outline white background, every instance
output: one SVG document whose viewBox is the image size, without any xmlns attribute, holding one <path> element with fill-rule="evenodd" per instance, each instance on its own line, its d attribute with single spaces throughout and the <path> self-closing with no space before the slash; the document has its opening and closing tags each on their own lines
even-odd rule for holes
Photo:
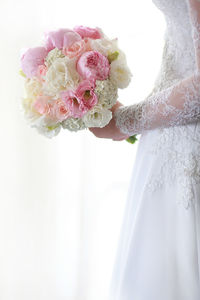
<svg viewBox="0 0 200 300">
<path fill-rule="evenodd" d="M 114 0 L 55 1 L 39 0 L 0 0 L 0 134 L 0 300 L 104 300 L 109 286 L 123 213 L 137 147 L 126 142 L 116 142 L 104 139 L 98 139 L 89 131 L 74 133 L 63 131 L 56 137 L 51 140 L 44 137 L 28 126 L 20 109 L 20 102 L 23 95 L 23 78 L 18 75 L 20 67 L 19 60 L 20 48 L 41 46 L 43 31 L 61 28 L 72 28 L 76 25 L 82 25 L 102 28 L 106 35 L 112 38 L 118 37 L 120 47 L 127 55 L 127 60 L 133 74 L 132 82 L 128 88 L 119 92 L 119 101 L 126 105 L 130 105 L 144 99 L 151 91 L 160 66 L 164 39 L 165 24 L 163 16 L 150 0 L 125 0 L 118 2 Z"/>
</svg>

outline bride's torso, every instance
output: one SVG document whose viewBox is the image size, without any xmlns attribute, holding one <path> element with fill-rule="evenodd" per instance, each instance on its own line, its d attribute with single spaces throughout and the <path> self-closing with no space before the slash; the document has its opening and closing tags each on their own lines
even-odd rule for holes
<svg viewBox="0 0 200 300">
<path fill-rule="evenodd" d="M 187 77 L 195 71 L 195 54 L 193 42 L 192 37 L 192 29 L 187 5 L 186 0 L 152 0 L 153 3 L 163 12 L 166 22 L 165 42 L 163 54 L 163 58 L 161 67 L 160 72 L 155 85 L 155 91 L 165 88 L 175 83 L 181 79 Z"/>
<path fill-rule="evenodd" d="M 154 191 L 168 183 L 174 184 L 177 180 L 182 188 L 182 200 L 185 201 L 185 207 L 188 207 L 194 197 L 192 185 L 196 183 L 200 184 L 200 121 L 195 123 L 182 126 L 177 126 L 147 131 L 141 136 L 140 149 L 145 151 L 151 152 L 156 158 L 156 166 L 147 183 L 147 189 Z M 182 79 L 190 76 L 195 70 L 195 51 L 192 36 L 192 27 L 190 21 L 189 13 L 186 0 L 152 0 L 155 5 L 163 12 L 166 20 L 165 45 L 164 45 L 162 61 L 159 73 L 156 79 L 151 95 L 164 89 L 178 82 Z"/>
</svg>

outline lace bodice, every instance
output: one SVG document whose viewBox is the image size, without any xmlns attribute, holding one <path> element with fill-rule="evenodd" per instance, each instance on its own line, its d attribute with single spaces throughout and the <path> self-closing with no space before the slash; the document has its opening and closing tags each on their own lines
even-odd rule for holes
<svg viewBox="0 0 200 300">
<path fill-rule="evenodd" d="M 132 105 L 119 107 L 115 112 L 114 117 L 118 128 L 124 133 L 130 135 L 138 134 L 142 133 L 146 130 L 157 128 L 164 128 L 172 126 L 183 125 L 195 122 L 200 120 L 200 68 L 199 64 L 200 58 L 200 54 L 198 50 L 200 43 L 200 26 L 198 20 L 200 13 L 200 2 L 196 0 L 152 0 L 155 4 L 164 14 L 166 20 L 167 26 L 165 34 L 165 43 L 162 64 L 152 92 L 147 98 L 142 101 Z"/>
</svg>

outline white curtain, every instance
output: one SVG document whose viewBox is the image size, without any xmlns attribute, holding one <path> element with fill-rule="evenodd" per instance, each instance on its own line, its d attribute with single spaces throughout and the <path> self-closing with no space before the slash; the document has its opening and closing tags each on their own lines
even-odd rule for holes
<svg viewBox="0 0 200 300">
<path fill-rule="evenodd" d="M 150 92 L 160 65 L 163 43 L 164 21 L 160 12 L 155 8 L 150 0 L 118 2 L 114 0 L 57 1 L 37 0 L 0 0 L 0 109 L 0 220 L 0 300 L 104 300 L 109 286 L 124 208 L 137 145 L 97 138 L 89 131 L 82 131 L 78 133 L 62 132 L 56 137 L 50 140 L 40 135 L 33 129 L 28 126 L 20 109 L 20 102 L 23 95 L 23 78 L 18 75 L 20 48 L 39 46 L 42 41 L 43 31 L 57 29 L 63 27 L 72 28 L 76 25 L 83 25 L 93 27 L 101 27 L 109 37 L 119 37 L 119 45 L 127 55 L 128 63 L 134 76 L 128 89 L 119 92 L 119 101 L 127 105 L 140 101 Z"/>
</svg>

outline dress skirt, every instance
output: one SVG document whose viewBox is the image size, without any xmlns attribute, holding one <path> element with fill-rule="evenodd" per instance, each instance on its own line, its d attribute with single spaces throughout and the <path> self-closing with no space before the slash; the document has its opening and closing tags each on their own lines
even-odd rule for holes
<svg viewBox="0 0 200 300">
<path fill-rule="evenodd" d="M 169 163 L 164 165 L 169 174 L 165 178 L 165 171 L 160 175 L 164 174 L 162 184 L 156 189 L 152 190 L 147 188 L 152 179 L 163 169 L 163 153 L 165 147 L 159 149 L 157 153 L 149 151 L 152 145 L 157 143 L 158 130 L 144 133 L 140 138 L 135 161 L 133 168 L 123 216 L 123 220 L 121 230 L 119 237 L 108 300 L 200 300 L 200 184 L 196 181 L 190 181 L 192 192 L 192 203 L 188 206 L 183 205 L 182 197 L 189 197 L 187 183 L 184 183 L 184 178 L 180 178 L 178 171 L 174 177 L 174 170 L 181 161 L 170 159 L 168 155 Z M 191 157 L 191 150 L 189 154 L 185 152 L 185 158 Z M 172 181 L 168 184 L 168 177 L 172 176 Z M 196 130 L 195 125 L 189 129 Z M 173 139 L 174 135 L 170 135 L 170 139 Z M 170 164 L 172 169 L 167 168 Z M 188 146 L 192 149 L 191 143 Z"/>
</svg>

